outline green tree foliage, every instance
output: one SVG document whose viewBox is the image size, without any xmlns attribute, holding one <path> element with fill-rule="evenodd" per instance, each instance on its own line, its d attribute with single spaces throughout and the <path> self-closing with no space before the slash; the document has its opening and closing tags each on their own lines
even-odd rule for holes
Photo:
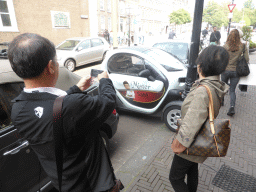
<svg viewBox="0 0 256 192">
<path fill-rule="evenodd" d="M 246 15 L 245 14 L 244 19 L 246 26 L 250 26 L 251 25 L 251 21 L 249 17 Z"/>
<path fill-rule="evenodd" d="M 243 38 L 245 41 L 249 41 L 251 39 L 252 35 L 252 29 L 248 26 L 244 26 L 242 29 L 243 34 Z"/>
<path fill-rule="evenodd" d="M 235 8 L 233 12 L 233 15 L 232 22 L 239 23 L 243 18 L 243 12 L 242 11 Z"/>
<path fill-rule="evenodd" d="M 251 25 L 252 25 L 256 26 L 256 9 L 254 9 L 253 11 L 252 9 L 252 14 L 250 20 L 251 18 Z"/>
<path fill-rule="evenodd" d="M 255 7 L 252 1 L 253 0 L 247 0 L 244 4 L 243 13 L 244 17 L 243 19 L 245 22 L 247 26 L 252 25 L 256 25 L 256 12 Z"/>
<path fill-rule="evenodd" d="M 219 5 L 219 4 L 213 1 L 209 1 L 205 8 L 204 7 L 203 17 L 203 21 L 206 22 L 207 22 L 213 26 L 221 27 L 222 25 L 227 26 L 228 24 L 228 16 L 227 18 L 228 10 L 226 6 L 225 8 L 223 3 L 223 5 Z M 227 4 L 226 5 L 227 7 Z"/>
<path fill-rule="evenodd" d="M 247 8 L 252 10 L 253 8 L 254 10 L 254 5 L 252 1 L 253 0 L 247 0 L 244 4 L 244 8 Z"/>
<path fill-rule="evenodd" d="M 169 22 L 170 20 L 170 23 L 175 23 L 177 25 L 185 24 L 191 22 L 191 18 L 189 12 L 183 9 L 179 9 L 179 10 L 172 12 L 169 17 L 170 18 Z"/>
</svg>

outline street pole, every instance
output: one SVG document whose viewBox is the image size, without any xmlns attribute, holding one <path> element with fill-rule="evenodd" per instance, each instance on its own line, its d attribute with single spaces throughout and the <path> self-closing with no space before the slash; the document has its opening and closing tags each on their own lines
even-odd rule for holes
<svg viewBox="0 0 256 192">
<path fill-rule="evenodd" d="M 227 36 L 229 35 L 231 22 L 232 19 L 230 18 L 229 20 L 229 24 Z M 234 4 L 234 0 L 232 0 L 232 4 Z"/>
<path fill-rule="evenodd" d="M 185 98 L 189 92 L 192 85 L 196 79 L 197 77 L 197 67 L 195 63 L 196 60 L 198 56 L 199 50 L 200 39 L 201 31 L 202 16 L 203 12 L 204 0 L 196 0 L 195 5 L 194 15 L 193 24 L 192 37 L 191 41 L 190 50 L 189 64 L 188 68 L 187 73 L 185 88 L 184 92 L 182 94 L 182 98 L 185 99 Z"/>
</svg>

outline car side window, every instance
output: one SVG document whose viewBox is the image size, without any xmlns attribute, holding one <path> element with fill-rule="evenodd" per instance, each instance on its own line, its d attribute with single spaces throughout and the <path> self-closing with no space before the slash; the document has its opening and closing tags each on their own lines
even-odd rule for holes
<svg viewBox="0 0 256 192">
<path fill-rule="evenodd" d="M 0 130 L 10 125 L 11 125 L 11 111 L 12 105 L 13 103 L 11 101 L 18 96 L 23 89 L 24 88 L 24 84 L 23 82 L 21 83 L 17 83 L 1 84 L 0 87 Z"/>
<path fill-rule="evenodd" d="M 103 41 L 100 39 L 94 38 L 96 39 L 91 39 L 92 44 L 92 48 L 93 47 L 104 45 Z"/>
<path fill-rule="evenodd" d="M 84 41 L 79 45 L 78 49 L 80 49 L 81 50 L 90 48 L 91 46 L 90 40 L 86 40 Z"/>
<path fill-rule="evenodd" d="M 117 53 L 110 58 L 107 65 L 108 65 L 108 69 L 109 73 L 116 73 L 134 76 L 138 76 L 138 75 L 141 71 L 145 69 L 144 60 L 134 55 L 125 53 Z"/>
<path fill-rule="evenodd" d="M 141 71 L 145 70 L 145 67 L 143 59 L 140 58 L 136 56 L 132 55 L 130 57 L 130 62 L 128 64 L 127 75 L 136 76 L 138 76 Z"/>
<path fill-rule="evenodd" d="M 127 70 L 128 66 L 129 58 L 127 58 L 126 54 L 120 53 L 118 53 L 114 55 L 109 59 L 107 64 L 109 73 L 112 73 L 125 74 Z"/>
</svg>

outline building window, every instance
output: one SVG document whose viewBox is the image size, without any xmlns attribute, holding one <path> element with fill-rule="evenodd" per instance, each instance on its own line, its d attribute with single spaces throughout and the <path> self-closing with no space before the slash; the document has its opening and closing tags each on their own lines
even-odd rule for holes
<svg viewBox="0 0 256 192">
<path fill-rule="evenodd" d="M 107 11 L 110 12 L 111 12 L 111 0 L 108 0 Z"/>
<path fill-rule="evenodd" d="M 124 29 L 123 24 L 124 24 L 124 20 L 122 19 L 120 19 L 120 31 L 123 32 L 124 32 L 123 29 L 124 31 L 123 27 Z"/>
<path fill-rule="evenodd" d="M 63 12 L 51 11 L 52 23 L 52 27 L 55 28 L 70 28 L 70 17 L 69 12 Z"/>
<path fill-rule="evenodd" d="M 109 17 L 108 20 L 108 30 L 111 31 L 112 30 L 111 17 Z"/>
<path fill-rule="evenodd" d="M 100 0 L 100 10 L 104 10 L 104 0 Z"/>
<path fill-rule="evenodd" d="M 105 30 L 105 16 L 101 16 L 101 20 L 100 18 L 101 24 L 101 30 Z"/>
<path fill-rule="evenodd" d="M 0 0 L 0 31 L 18 32 L 18 30 L 16 18 L 14 10 L 13 1 L 11 0 Z"/>
</svg>

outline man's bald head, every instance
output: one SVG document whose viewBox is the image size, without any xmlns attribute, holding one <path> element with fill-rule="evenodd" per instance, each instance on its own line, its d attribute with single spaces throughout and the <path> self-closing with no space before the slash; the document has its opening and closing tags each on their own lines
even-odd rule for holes
<svg viewBox="0 0 256 192">
<path fill-rule="evenodd" d="M 55 61 L 56 52 L 55 47 L 53 43 L 47 39 L 37 34 L 29 33 L 24 33 L 14 38 L 9 46 L 8 51 L 8 57 L 12 67 L 15 73 L 20 77 L 24 79 L 28 79 L 39 76 L 43 71 L 48 64 L 50 60 Z"/>
</svg>

